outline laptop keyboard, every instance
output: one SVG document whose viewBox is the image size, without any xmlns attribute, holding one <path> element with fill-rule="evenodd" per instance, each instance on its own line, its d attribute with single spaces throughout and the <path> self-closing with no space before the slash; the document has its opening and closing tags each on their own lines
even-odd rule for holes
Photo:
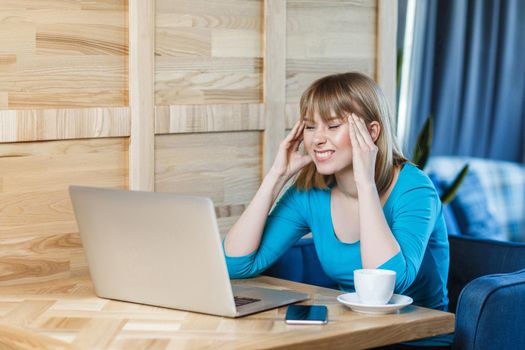
<svg viewBox="0 0 525 350">
<path fill-rule="evenodd" d="M 261 300 L 262 299 L 257 299 L 251 298 L 234 296 L 234 299 L 236 307 L 238 307 L 252 303 L 256 302 Z"/>
</svg>

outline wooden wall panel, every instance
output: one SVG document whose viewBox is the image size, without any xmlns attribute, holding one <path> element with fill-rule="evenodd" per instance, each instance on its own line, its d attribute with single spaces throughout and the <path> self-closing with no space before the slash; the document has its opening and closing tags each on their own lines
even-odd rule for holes
<svg viewBox="0 0 525 350">
<path fill-rule="evenodd" d="M 0 110 L 0 143 L 70 139 L 130 136 L 130 119 L 128 107 L 110 107 L 108 108 L 57 109 L 17 110 Z"/>
<path fill-rule="evenodd" d="M 377 21 L 377 39 L 376 79 L 390 104 L 394 115 L 397 108 L 396 89 L 397 81 L 397 20 L 398 16 L 397 14 L 398 6 L 397 1 L 385 0 L 378 0 Z M 397 121 L 392 124 L 394 129 Z"/>
<path fill-rule="evenodd" d="M 130 158 L 129 165 L 129 186 L 130 190 L 153 191 L 154 187 L 154 153 L 155 119 L 154 66 L 155 20 L 155 1 L 129 0 L 130 35 L 129 76 L 129 87 L 131 118 L 131 132 L 129 154 Z"/>
<path fill-rule="evenodd" d="M 175 133 L 184 133 L 207 132 L 260 130 L 264 130 L 264 104 L 230 104 L 212 105 L 209 104 L 205 105 L 183 105 L 157 106 L 155 114 L 155 131 L 158 134 Z"/>
<path fill-rule="evenodd" d="M 39 142 L 7 144 L 0 145 L 0 285 L 19 283 L 25 283 L 67 277 L 87 270 L 68 193 L 68 185 L 76 184 L 124 188 L 127 183 L 127 138 Z"/>
<path fill-rule="evenodd" d="M 302 93 L 311 82 L 325 75 L 353 70 L 361 71 L 375 78 L 376 42 L 376 0 L 319 0 L 315 1 L 295 0 L 287 0 L 287 31 L 286 95 L 288 103 L 298 103 Z"/>
<path fill-rule="evenodd" d="M 263 141 L 264 147 L 263 152 L 263 176 L 268 173 L 278 152 L 279 145 L 284 136 L 285 123 L 286 83 L 286 22 L 287 18 L 286 5 L 286 1 L 276 0 L 265 0 L 265 59 L 264 82 L 265 128 Z"/>
<path fill-rule="evenodd" d="M 262 0 L 157 0 L 156 27 L 156 105 L 189 104 L 256 103 L 262 102 Z"/>
<path fill-rule="evenodd" d="M 259 177 L 261 170 L 261 132 L 246 132 L 208 133 L 171 135 L 160 135 L 156 137 L 156 145 L 155 190 L 159 192 L 173 192 L 182 194 L 206 196 L 212 198 L 216 207 L 221 234 L 225 234 L 233 223 L 242 212 L 255 193 L 259 185 Z"/>
<path fill-rule="evenodd" d="M 0 109 L 68 108 L 112 106 L 124 106 L 128 105 L 127 80 L 127 0 L 87 0 L 69 1 L 47 0 L 5 0 L 0 3 Z"/>
<path fill-rule="evenodd" d="M 260 184 L 264 153 L 267 166 L 273 162 L 272 147 L 280 142 L 283 130 L 292 126 L 298 115 L 298 97 L 313 80 L 330 73 L 358 70 L 383 80 L 386 89 L 391 79 L 388 35 L 395 23 L 387 15 L 393 4 L 383 0 L 155 0 L 154 32 L 146 33 L 147 41 L 156 45 L 143 56 L 155 54 L 154 85 L 155 104 L 146 120 L 151 123 L 155 108 L 155 130 L 147 130 L 150 140 L 155 138 L 154 162 L 140 160 L 134 168 L 154 172 L 155 190 L 209 196 L 215 201 L 221 233 L 225 234 L 248 204 Z M 136 39 L 138 50 L 145 47 L 140 32 L 135 33 L 129 23 L 142 24 L 140 15 L 128 17 L 128 0 L 1 0 L 0 5 L 0 204 L 0 285 L 46 281 L 86 273 L 86 265 L 66 188 L 71 183 L 127 188 L 130 169 L 128 157 L 129 136 L 137 142 L 141 136 L 131 131 L 132 126 L 141 130 L 144 115 L 128 108 L 128 85 L 136 81 L 128 68 L 128 39 Z M 75 138 L 75 140 L 39 142 L 45 140 Z M 137 95 L 131 98 L 139 105 L 143 100 Z M 145 89 L 139 86 L 136 91 L 145 94 Z"/>
</svg>

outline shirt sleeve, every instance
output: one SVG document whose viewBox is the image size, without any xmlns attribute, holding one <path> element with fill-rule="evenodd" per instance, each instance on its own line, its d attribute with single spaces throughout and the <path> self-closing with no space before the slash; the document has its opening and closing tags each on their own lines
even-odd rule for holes
<svg viewBox="0 0 525 350">
<path fill-rule="evenodd" d="M 302 209 L 305 205 L 301 202 L 305 200 L 306 193 L 298 193 L 294 187 L 290 187 L 285 193 L 278 202 L 268 217 L 265 226 L 259 248 L 255 251 L 247 255 L 238 257 L 230 257 L 224 252 L 230 278 L 247 278 L 255 276 L 259 274 L 269 267 L 296 242 L 303 236 L 310 231 Z M 223 243 L 223 252 L 224 250 L 224 241 Z"/>
<path fill-rule="evenodd" d="M 410 189 L 401 194 L 398 199 L 394 208 L 393 219 L 391 226 L 392 232 L 400 246 L 401 251 L 378 268 L 383 269 L 388 269 L 396 271 L 396 293 L 403 293 L 414 281 L 420 268 L 427 246 L 430 236 L 434 229 L 437 218 L 440 211 L 441 201 L 434 187 L 429 184 Z"/>
</svg>

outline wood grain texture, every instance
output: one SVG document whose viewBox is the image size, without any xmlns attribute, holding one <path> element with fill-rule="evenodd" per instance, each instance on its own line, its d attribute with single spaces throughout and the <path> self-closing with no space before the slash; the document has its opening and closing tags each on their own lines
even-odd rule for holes
<svg viewBox="0 0 525 350">
<path fill-rule="evenodd" d="M 0 348 L 5 349 L 29 350 L 40 349 L 52 349 L 63 350 L 76 349 L 72 345 L 44 335 L 21 328 L 14 327 L 9 325 L 0 324 Z"/>
<path fill-rule="evenodd" d="M 279 145 L 284 137 L 285 116 L 286 84 L 286 20 L 287 16 L 286 7 L 286 2 L 279 0 L 266 0 L 264 8 L 265 28 L 265 56 L 264 85 L 265 127 L 263 144 L 264 149 L 263 158 L 263 176 L 269 171 L 277 154 Z"/>
<path fill-rule="evenodd" d="M 38 24 L 36 27 L 35 55 L 42 55 L 105 55 L 124 56 L 128 54 L 128 48 L 125 40 L 127 28 L 107 25 L 93 24 L 68 24 L 58 23 L 56 24 Z"/>
<path fill-rule="evenodd" d="M 173 192 L 182 194 L 206 196 L 211 198 L 215 204 L 221 233 L 225 234 L 236 218 L 240 215 L 255 193 L 260 183 L 261 143 L 261 137 L 260 132 L 238 132 L 168 135 L 160 135 L 156 137 L 156 145 L 155 190 L 159 192 Z"/>
<path fill-rule="evenodd" d="M 45 0 L 37 1 L 27 0 L 17 1 L 8 0 L 0 2 L 0 97 L 0 109 L 41 109 L 100 107 L 113 107 L 128 106 L 127 72 L 128 37 L 127 30 L 127 0 L 89 0 L 69 1 Z"/>
<path fill-rule="evenodd" d="M 154 142 L 155 128 L 154 73 L 155 21 L 155 1 L 131 0 L 129 12 L 130 17 L 130 44 L 129 75 L 131 122 L 131 133 L 129 153 L 130 158 L 129 165 L 129 188 L 133 190 L 154 191 Z"/>
<path fill-rule="evenodd" d="M 397 13 L 398 7 L 397 0 L 378 0 L 377 17 L 377 58 L 376 79 L 387 99 L 394 115 L 396 115 L 396 98 L 397 82 L 396 84 L 397 64 Z M 395 124 L 393 126 L 395 131 Z"/>
<path fill-rule="evenodd" d="M 355 313 L 337 302 L 336 298 L 340 291 L 312 286 L 266 277 L 244 280 L 233 280 L 234 284 L 280 289 L 290 289 L 308 293 L 311 298 L 303 304 L 323 304 L 328 306 L 329 324 L 322 326 L 307 326 L 287 325 L 284 321 L 286 306 L 238 319 L 232 319 L 150 306 L 96 298 L 89 278 L 84 276 L 61 281 L 61 289 L 57 289 L 57 283 L 44 282 L 33 286 L 8 287 L 0 289 L 0 330 L 8 329 L 2 336 L 9 341 L 15 342 L 20 336 L 2 325 L 13 322 L 18 325 L 25 339 L 53 342 L 70 344 L 77 349 L 216 349 L 348 349 L 349 343 L 353 349 L 362 349 L 452 332 L 454 328 L 454 314 L 412 306 L 406 307 L 398 313 L 378 316 Z"/>
<path fill-rule="evenodd" d="M 123 188 L 127 186 L 127 152 L 128 140 L 124 138 L 77 140 L 4 144 L 0 144 L 0 286 L 38 281 L 56 280 L 85 272 L 86 266 L 69 197 L 68 186 L 73 184 Z"/>
<path fill-rule="evenodd" d="M 128 107 L 64 109 L 11 110 L 0 110 L 0 143 L 72 139 L 106 137 L 121 137 L 130 135 L 130 116 Z"/>
<path fill-rule="evenodd" d="M 330 74 L 354 70 L 360 71 L 375 78 L 376 52 L 376 0 L 341 1 L 287 0 L 286 55 L 287 62 L 286 73 L 286 103 L 298 103 L 300 96 L 310 83 L 323 76 Z"/>
<path fill-rule="evenodd" d="M 0 92 L 0 110 L 9 108 L 8 107 L 8 93 L 6 92 Z"/>
<path fill-rule="evenodd" d="M 262 0 L 230 0 L 226 1 L 184 0 L 157 0 L 156 43 L 155 51 L 156 57 L 155 89 L 157 105 L 201 104 L 244 103 L 261 103 L 262 96 Z"/>
<path fill-rule="evenodd" d="M 207 132 L 234 131 L 264 130 L 264 108 L 263 104 L 223 104 L 221 105 L 185 105 L 157 106 L 155 110 L 155 130 L 156 134 Z"/>
</svg>

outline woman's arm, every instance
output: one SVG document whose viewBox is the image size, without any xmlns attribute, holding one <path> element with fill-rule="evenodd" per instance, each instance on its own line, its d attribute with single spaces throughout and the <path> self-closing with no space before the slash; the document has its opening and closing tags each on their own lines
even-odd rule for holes
<svg viewBox="0 0 525 350">
<path fill-rule="evenodd" d="M 369 132 L 363 120 L 354 114 L 348 117 L 349 125 L 349 132 L 352 145 L 354 180 L 355 180 L 358 194 L 358 202 L 360 226 L 360 244 L 362 264 L 363 268 L 376 268 L 396 255 L 400 251 L 400 247 L 391 230 L 385 218 L 378 192 L 375 183 L 375 165 L 378 148 L 373 141 Z"/>
<path fill-rule="evenodd" d="M 424 259 L 429 240 L 441 213 L 441 200 L 430 180 L 426 176 L 414 174 L 412 181 L 413 185 L 397 194 L 395 199 L 391 229 L 401 249 L 399 253 L 378 268 L 396 270 L 396 293 L 402 293 L 411 286 L 418 274 Z M 448 270 L 448 257 L 443 257 L 442 261 L 437 254 L 432 257 L 438 260 L 437 265 L 446 264 Z"/>
<path fill-rule="evenodd" d="M 368 268 L 372 269 L 378 267 L 399 253 L 400 247 L 391 230 L 387 223 L 376 187 L 374 183 L 367 186 L 358 186 L 358 200 L 360 227 L 360 239 L 361 259 L 363 268 Z"/>
<path fill-rule="evenodd" d="M 301 169 L 312 161 L 311 157 L 300 154 L 299 147 L 303 138 L 304 122 L 298 121 L 287 136 L 281 143 L 273 165 L 268 173 L 265 177 L 259 189 L 248 207 L 229 231 L 224 242 L 224 248 L 226 255 L 232 257 L 243 256 L 251 253 L 258 249 L 269 212 L 278 195 L 288 180 L 293 176 Z"/>
<path fill-rule="evenodd" d="M 259 274 L 270 266 L 298 240 L 307 233 L 310 232 L 308 221 L 305 215 L 305 204 L 308 199 L 308 192 L 300 193 L 294 187 L 290 187 L 283 195 L 267 217 L 260 243 L 257 250 L 243 256 L 225 256 L 229 274 L 231 278 L 245 278 L 252 277 Z"/>
<path fill-rule="evenodd" d="M 436 191 L 428 177 L 416 174 L 412 180 L 413 185 L 396 195 L 395 209 L 391 228 L 387 223 L 373 178 L 376 152 L 377 148 L 372 141 L 364 123 L 355 116 L 352 120 L 350 133 L 353 149 L 354 175 L 358 192 L 362 267 L 367 268 L 377 268 L 390 269 L 396 271 L 396 292 L 401 293 L 411 286 L 417 275 L 421 266 L 431 234 L 435 226 L 437 218 L 441 209 L 441 203 Z"/>
<path fill-rule="evenodd" d="M 278 195 L 284 186 L 287 180 L 275 172 L 271 170 L 265 177 L 260 187 L 249 205 L 228 233 L 224 241 L 224 249 L 226 254 L 231 257 L 248 255 L 258 249 L 268 214 Z"/>
</svg>

